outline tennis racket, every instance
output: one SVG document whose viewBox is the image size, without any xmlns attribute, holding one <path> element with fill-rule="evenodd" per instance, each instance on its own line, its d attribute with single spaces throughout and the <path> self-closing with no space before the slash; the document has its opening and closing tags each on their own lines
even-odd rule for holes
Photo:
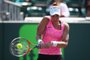
<svg viewBox="0 0 90 60">
<path fill-rule="evenodd" d="M 25 56 L 27 54 L 33 49 L 35 48 L 39 48 L 39 46 L 38 45 L 33 43 L 26 39 L 21 37 L 16 37 L 18 38 L 15 38 L 11 41 L 10 46 L 10 50 L 11 54 L 17 57 Z"/>
</svg>

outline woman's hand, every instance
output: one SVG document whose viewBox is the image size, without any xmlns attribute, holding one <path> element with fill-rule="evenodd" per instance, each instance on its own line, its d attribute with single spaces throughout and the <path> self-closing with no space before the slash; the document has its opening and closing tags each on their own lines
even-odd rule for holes
<svg viewBox="0 0 90 60">
<path fill-rule="evenodd" d="M 53 43 L 49 42 L 45 44 L 44 43 L 40 43 L 39 46 L 40 50 L 42 48 L 49 48 L 53 45 L 51 44 Z"/>
</svg>

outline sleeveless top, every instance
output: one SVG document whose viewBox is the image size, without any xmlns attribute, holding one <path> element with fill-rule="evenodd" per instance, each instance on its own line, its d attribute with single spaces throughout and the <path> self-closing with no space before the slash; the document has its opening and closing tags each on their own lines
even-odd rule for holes
<svg viewBox="0 0 90 60">
<path fill-rule="evenodd" d="M 45 33 L 42 35 L 42 39 L 44 43 L 45 43 L 53 41 L 61 41 L 62 39 L 62 37 L 64 29 L 64 25 L 62 21 L 61 22 L 61 29 L 59 30 L 54 28 L 54 27 L 51 21 L 51 20 L 52 19 L 47 17 L 49 21 L 46 27 Z M 53 55 L 61 55 L 62 53 L 61 48 L 56 47 L 52 46 L 49 48 L 45 48 L 39 49 L 39 54 Z"/>
</svg>

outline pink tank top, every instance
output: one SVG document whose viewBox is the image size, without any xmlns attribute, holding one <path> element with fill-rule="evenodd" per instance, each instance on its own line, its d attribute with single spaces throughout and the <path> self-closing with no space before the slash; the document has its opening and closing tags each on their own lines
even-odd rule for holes
<svg viewBox="0 0 90 60">
<path fill-rule="evenodd" d="M 61 24 L 61 30 L 55 29 L 53 25 L 52 24 L 51 19 L 49 17 L 49 21 L 46 27 L 46 30 L 45 35 L 44 33 L 42 39 L 44 43 L 50 42 L 53 41 L 61 41 L 64 28 L 64 25 L 62 21 Z M 39 54 L 53 55 L 61 55 L 62 53 L 61 48 L 50 46 L 52 47 L 48 48 L 39 49 Z"/>
</svg>

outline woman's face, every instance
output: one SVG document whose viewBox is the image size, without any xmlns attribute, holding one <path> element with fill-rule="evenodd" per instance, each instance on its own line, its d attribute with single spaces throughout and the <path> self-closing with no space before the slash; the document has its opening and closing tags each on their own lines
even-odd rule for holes
<svg viewBox="0 0 90 60">
<path fill-rule="evenodd" d="M 59 15 L 56 14 L 51 16 L 53 22 L 55 22 L 59 21 Z"/>
</svg>

